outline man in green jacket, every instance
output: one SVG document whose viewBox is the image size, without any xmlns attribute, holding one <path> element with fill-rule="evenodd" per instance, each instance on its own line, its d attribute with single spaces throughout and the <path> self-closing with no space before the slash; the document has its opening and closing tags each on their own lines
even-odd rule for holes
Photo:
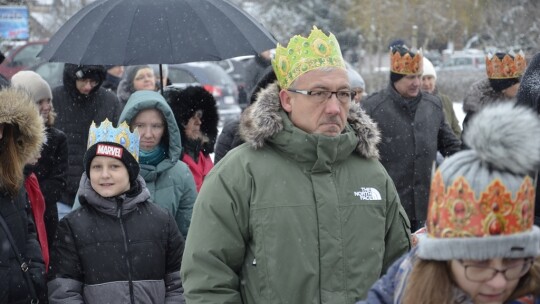
<svg viewBox="0 0 540 304">
<path fill-rule="evenodd" d="M 286 48 L 278 46 L 272 62 L 278 81 L 261 91 L 257 101 L 243 113 L 240 131 L 246 143 L 229 152 L 207 176 L 195 204 L 181 271 L 187 303 L 353 303 L 365 297 L 369 288 L 386 270 L 392 262 L 410 249 L 410 234 L 409 223 L 392 181 L 378 160 L 379 131 L 369 117 L 352 102 L 353 97 L 339 45 L 333 34 L 327 35 L 315 27 L 309 37 L 294 36 Z"/>
</svg>

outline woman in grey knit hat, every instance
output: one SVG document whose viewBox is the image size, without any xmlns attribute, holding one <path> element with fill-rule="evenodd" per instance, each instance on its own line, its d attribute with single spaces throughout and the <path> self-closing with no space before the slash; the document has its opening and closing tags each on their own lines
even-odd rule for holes
<svg viewBox="0 0 540 304">
<path fill-rule="evenodd" d="M 117 96 L 123 106 L 126 104 L 129 98 L 135 91 L 144 90 L 148 90 L 155 91 L 157 87 L 156 86 L 156 77 L 153 68 L 149 65 L 137 65 L 126 67 L 123 78 L 120 82 L 118 86 L 117 92 Z"/>
<path fill-rule="evenodd" d="M 540 165 L 540 120 L 537 114 L 526 108 L 504 103 L 484 108 L 472 119 L 465 140 L 472 149 L 458 152 L 447 159 L 433 174 L 425 233 L 419 238 L 418 245 L 409 253 L 393 264 L 385 276 L 375 283 L 368 294 L 367 303 L 448 303 L 534 303 L 534 297 L 539 294 L 540 272 L 540 229 L 533 225 L 535 187 L 534 176 Z"/>
</svg>

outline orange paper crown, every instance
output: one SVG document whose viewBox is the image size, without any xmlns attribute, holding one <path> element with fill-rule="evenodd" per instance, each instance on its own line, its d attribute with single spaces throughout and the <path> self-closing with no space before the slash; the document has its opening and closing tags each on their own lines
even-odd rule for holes
<svg viewBox="0 0 540 304">
<path fill-rule="evenodd" d="M 505 54 L 501 60 L 497 55 L 490 55 L 486 56 L 486 69 L 487 75 L 489 79 L 502 79 L 517 78 L 524 74 L 526 67 L 526 61 L 524 55 L 522 51 L 512 57 L 511 54 Z"/>
<path fill-rule="evenodd" d="M 441 172 L 437 170 L 432 180 L 427 221 L 428 235 L 435 238 L 481 237 L 493 235 L 509 235 L 529 231 L 533 227 L 535 190 L 531 177 L 525 176 L 517 193 L 513 196 L 500 179 L 495 179 L 476 197 L 474 190 L 464 177 L 458 177 L 446 190 Z"/>
<path fill-rule="evenodd" d="M 391 50 L 390 54 L 391 58 L 391 72 L 399 74 L 406 75 L 417 74 L 422 72 L 422 68 L 423 58 L 422 52 L 420 49 L 412 58 L 408 51 L 402 56 L 398 50 Z"/>
</svg>

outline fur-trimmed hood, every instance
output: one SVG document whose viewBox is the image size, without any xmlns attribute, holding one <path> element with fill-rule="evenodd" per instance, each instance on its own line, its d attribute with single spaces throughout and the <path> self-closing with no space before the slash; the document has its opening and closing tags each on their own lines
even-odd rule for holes
<svg viewBox="0 0 540 304">
<path fill-rule="evenodd" d="M 185 126 L 198 110 L 203 110 L 200 129 L 206 138 L 202 143 L 202 151 L 206 156 L 214 152 L 214 147 L 218 132 L 218 128 L 219 116 L 215 98 L 207 90 L 200 86 L 189 86 L 184 89 L 177 89 L 168 86 L 164 93 L 164 96 L 168 102 L 174 114 L 175 119 L 180 130 L 182 138 L 182 143 L 185 144 L 188 140 L 185 131 Z"/>
<path fill-rule="evenodd" d="M 464 112 L 469 113 L 471 112 L 474 113 L 485 107 L 487 105 L 502 102 L 515 102 L 517 98 L 508 98 L 501 92 L 497 92 L 490 86 L 489 79 L 485 78 L 472 84 L 465 98 L 464 97 L 463 108 Z"/>
<path fill-rule="evenodd" d="M 247 108 L 242 115 L 239 131 L 241 136 L 245 142 L 255 149 L 263 147 L 267 139 L 282 131 L 284 127 L 284 123 L 281 114 L 283 110 L 280 103 L 279 94 L 279 88 L 276 81 L 272 84 L 260 91 L 256 102 Z M 358 143 L 356 147 L 356 152 L 362 156 L 369 159 L 379 159 L 379 153 L 377 145 L 380 141 L 380 133 L 376 125 L 366 113 L 357 105 L 351 105 L 348 117 L 348 122 L 350 126 L 355 132 L 358 139 Z"/>
<path fill-rule="evenodd" d="M 18 126 L 20 134 L 17 147 L 19 158 L 23 165 L 29 160 L 34 157 L 39 156 L 43 142 L 46 138 L 45 131 L 45 126 L 43 120 L 39 114 L 38 109 L 31 96 L 21 89 L 10 88 L 6 88 L 0 91 L 0 123 L 10 124 Z"/>
</svg>

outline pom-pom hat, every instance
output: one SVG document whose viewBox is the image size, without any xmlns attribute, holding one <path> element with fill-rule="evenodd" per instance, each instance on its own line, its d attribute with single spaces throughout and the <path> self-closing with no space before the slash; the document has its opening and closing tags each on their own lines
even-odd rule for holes
<svg viewBox="0 0 540 304">
<path fill-rule="evenodd" d="M 472 149 L 459 152 L 446 159 L 436 171 L 432 180 L 427 221 L 427 236 L 419 242 L 418 255 L 422 259 L 443 260 L 462 259 L 483 260 L 500 257 L 505 258 L 518 258 L 540 256 L 540 229 L 533 225 L 535 189 L 532 177 L 540 164 L 540 142 L 537 137 L 540 132 L 540 118 L 529 109 L 515 106 L 509 102 L 486 107 L 471 120 L 464 140 Z"/>
</svg>

